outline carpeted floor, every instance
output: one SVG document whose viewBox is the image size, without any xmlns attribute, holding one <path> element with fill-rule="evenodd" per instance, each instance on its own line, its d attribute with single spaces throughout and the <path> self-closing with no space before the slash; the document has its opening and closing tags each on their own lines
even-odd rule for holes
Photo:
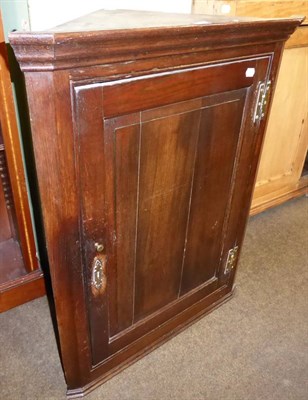
<svg viewBox="0 0 308 400">
<path fill-rule="evenodd" d="M 171 340 L 106 383 L 88 396 L 88 400 L 100 399 L 121 400 L 308 400 L 308 199 L 303 197 L 251 218 L 249 223 L 237 278 L 237 292 L 234 298 Z M 42 298 L 0 315 L 0 398 L 4 400 L 64 400 L 66 387 L 58 355 L 46 298 Z"/>
</svg>

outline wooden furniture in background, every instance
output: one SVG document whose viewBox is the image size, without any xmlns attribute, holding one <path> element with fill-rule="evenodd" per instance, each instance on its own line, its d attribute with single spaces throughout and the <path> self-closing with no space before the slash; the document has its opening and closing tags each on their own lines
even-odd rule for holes
<svg viewBox="0 0 308 400">
<path fill-rule="evenodd" d="M 278 205 L 282 202 L 301 195 L 307 193 L 308 183 L 308 176 L 303 169 L 308 147 L 308 35 L 307 36 L 307 47 L 289 48 L 284 51 L 274 99 L 267 129 L 262 157 L 259 168 L 252 206 L 252 213 L 254 214 L 272 206 Z M 306 29 L 308 34 L 308 26 L 300 29 Z"/>
<path fill-rule="evenodd" d="M 307 18 L 287 42 L 283 56 L 275 93 L 268 124 L 260 163 L 257 176 L 251 211 L 251 215 L 308 192 L 308 175 L 304 165 L 307 156 L 308 142 L 308 24 Z M 273 1 L 265 0 L 261 1 L 243 0 L 220 1 L 194 0 L 193 9 L 194 13 L 223 14 L 242 16 L 251 16 L 268 18 L 275 17 L 286 17 L 292 15 L 308 15 L 308 1 Z"/>
<path fill-rule="evenodd" d="M 35 245 L 23 164 L 16 118 L 5 42 L 0 13 L 0 143 L 0 270 L 0 312 L 4 311 L 40 296 L 45 293 L 43 276 L 38 264 Z"/>
<path fill-rule="evenodd" d="M 269 103 L 284 42 L 299 24 L 301 19 L 257 21 L 233 21 L 216 17 L 125 11 L 100 11 L 41 34 L 13 33 L 9 38 L 25 75 L 31 116 L 34 147 L 62 355 L 69 397 L 81 396 L 232 296 L 235 271 L 249 212 L 255 176 L 267 116 L 265 98 Z"/>
<path fill-rule="evenodd" d="M 277 18 L 289 17 L 290 15 L 301 15 L 305 16 L 308 12 L 308 7 L 307 0 L 193 0 L 192 3 L 193 12 L 198 13 L 207 13 L 211 15 L 226 15 L 231 16 L 235 15 L 242 16 L 247 16 L 263 18 L 270 18 L 274 16 Z"/>
</svg>

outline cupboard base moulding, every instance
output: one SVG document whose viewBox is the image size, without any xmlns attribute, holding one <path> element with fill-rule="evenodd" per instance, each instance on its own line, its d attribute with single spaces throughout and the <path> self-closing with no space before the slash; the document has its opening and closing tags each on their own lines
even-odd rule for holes
<svg viewBox="0 0 308 400">
<path fill-rule="evenodd" d="M 105 382 L 145 356 L 169 340 L 174 337 L 193 324 L 217 308 L 231 299 L 236 295 L 236 286 L 235 284 L 230 292 L 230 288 L 225 287 L 216 294 L 217 300 L 213 299 L 215 293 L 210 295 L 198 302 L 203 304 L 207 298 L 208 302 L 212 302 L 196 314 L 194 314 L 182 324 L 160 336 L 156 341 L 151 342 L 151 345 L 145 349 L 142 349 L 129 358 L 121 365 L 110 370 L 104 375 L 101 376 L 87 385 L 76 390 L 67 390 L 67 399 L 73 399 L 82 398 L 90 393 Z M 189 308 L 182 313 L 189 314 Z M 163 325 L 169 324 L 167 323 Z"/>
</svg>

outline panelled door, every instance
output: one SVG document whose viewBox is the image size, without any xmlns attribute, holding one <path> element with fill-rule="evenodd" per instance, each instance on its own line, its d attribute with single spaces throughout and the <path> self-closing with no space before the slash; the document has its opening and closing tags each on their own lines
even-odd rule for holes
<svg viewBox="0 0 308 400">
<path fill-rule="evenodd" d="M 229 250 L 238 246 L 238 225 L 247 193 L 247 180 L 249 176 L 249 152 L 253 151 L 254 135 L 252 114 L 245 111 L 253 108 L 258 84 L 266 80 L 271 57 L 262 57 L 208 66 L 203 66 L 84 85 L 76 84 L 74 90 L 75 138 L 77 175 L 80 191 L 80 222 L 88 316 L 93 366 L 101 362 L 150 334 L 158 326 L 163 326 L 198 302 L 227 285 L 229 271 L 225 267 Z"/>
</svg>

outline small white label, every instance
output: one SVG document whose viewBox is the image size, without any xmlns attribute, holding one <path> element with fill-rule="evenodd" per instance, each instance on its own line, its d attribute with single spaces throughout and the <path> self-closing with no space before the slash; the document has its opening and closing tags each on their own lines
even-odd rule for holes
<svg viewBox="0 0 308 400">
<path fill-rule="evenodd" d="M 211 24 L 212 22 L 205 20 L 200 20 L 202 21 L 197 21 L 193 22 L 193 24 L 198 25 L 202 25 Z"/>
<path fill-rule="evenodd" d="M 246 74 L 246 77 L 253 77 L 255 74 L 255 68 L 247 68 L 246 72 L 245 76 Z"/>
</svg>

